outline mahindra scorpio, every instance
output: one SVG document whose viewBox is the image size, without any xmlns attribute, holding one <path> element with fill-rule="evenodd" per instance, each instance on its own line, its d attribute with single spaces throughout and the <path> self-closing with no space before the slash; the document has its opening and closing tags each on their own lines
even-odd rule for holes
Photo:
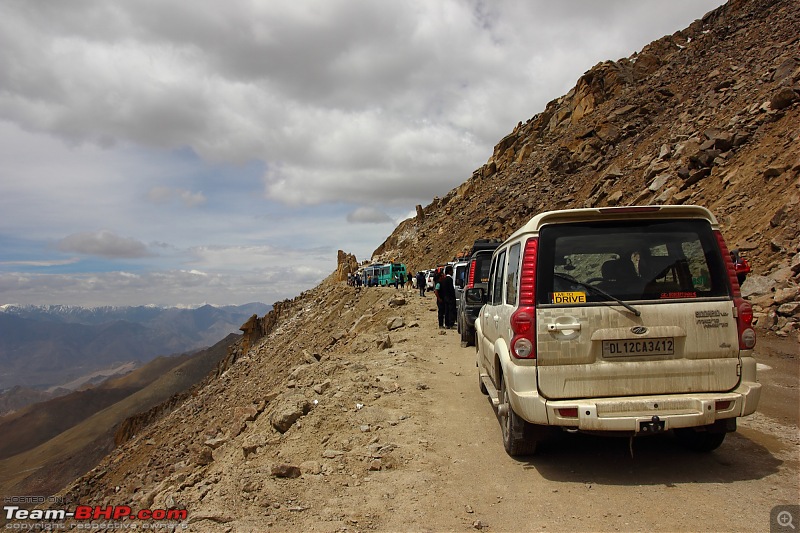
<svg viewBox="0 0 800 533">
<path fill-rule="evenodd" d="M 487 288 L 468 289 L 464 297 L 485 303 L 475 321 L 477 362 L 481 391 L 489 394 L 501 424 L 504 447 L 510 455 L 532 454 L 547 425 L 570 430 L 636 436 L 671 432 L 693 449 L 709 451 L 721 445 L 727 432 L 735 431 L 737 418 L 755 412 L 760 394 L 753 351 L 755 343 L 751 305 L 741 297 L 734 266 L 716 220 L 710 211 L 698 206 L 639 206 L 633 207 L 563 210 L 538 214 L 512 235 L 493 252 Z"/>
</svg>

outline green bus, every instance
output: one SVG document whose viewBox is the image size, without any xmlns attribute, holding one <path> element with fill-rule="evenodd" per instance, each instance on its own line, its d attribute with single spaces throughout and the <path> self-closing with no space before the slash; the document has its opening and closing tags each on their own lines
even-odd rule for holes
<svg viewBox="0 0 800 533">
<path fill-rule="evenodd" d="M 400 283 L 404 284 L 407 278 L 407 272 L 406 265 L 402 263 L 393 263 L 379 264 L 371 265 L 363 269 L 364 283 L 367 286 L 371 280 L 374 285 L 385 286 L 389 286 L 395 284 L 395 276 L 399 276 Z"/>
</svg>

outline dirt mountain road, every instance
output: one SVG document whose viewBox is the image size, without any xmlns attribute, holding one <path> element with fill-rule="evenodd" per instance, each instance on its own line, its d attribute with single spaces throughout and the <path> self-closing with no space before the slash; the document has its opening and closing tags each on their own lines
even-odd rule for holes
<svg viewBox="0 0 800 533">
<path fill-rule="evenodd" d="M 187 509 L 187 530 L 209 532 L 268 531 L 664 531 L 767 531 L 773 506 L 800 503 L 798 412 L 798 356 L 795 342 L 762 339 L 758 347 L 764 391 L 758 413 L 740 422 L 740 430 L 713 453 L 699 454 L 682 449 L 670 435 L 633 440 L 562 434 L 546 442 L 535 456 L 513 459 L 503 451 L 500 428 L 487 398 L 479 390 L 473 348 L 462 348 L 456 330 L 438 330 L 434 299 L 391 288 L 354 289 L 341 284 L 310 293 L 289 306 L 272 333 L 174 412 L 112 452 L 103 463 L 63 493 L 72 502 L 95 505 L 130 505 L 136 508 Z M 307 325 L 333 325 L 323 331 Z M 296 413 L 285 426 L 285 413 Z"/>
<path fill-rule="evenodd" d="M 568 434 L 547 443 L 536 456 L 517 460 L 509 457 L 503 450 L 499 426 L 486 396 L 479 393 L 473 348 L 461 348 L 455 330 L 439 336 L 431 299 L 410 298 L 409 305 L 423 317 L 413 339 L 415 351 L 428 356 L 417 370 L 431 389 L 409 400 L 424 403 L 429 469 L 436 474 L 427 486 L 421 487 L 417 509 L 386 523 L 387 529 L 444 531 L 486 527 L 491 531 L 707 531 L 768 530 L 771 508 L 778 504 L 799 503 L 797 410 L 798 402 L 797 358 L 782 356 L 772 343 L 760 376 L 766 388 L 761 412 L 740 424 L 740 432 L 729 437 L 716 453 L 698 454 L 683 449 L 669 436 L 634 440 L 632 457 L 628 440 Z M 781 426 L 778 418 L 789 424 L 794 410 L 794 425 Z"/>
</svg>

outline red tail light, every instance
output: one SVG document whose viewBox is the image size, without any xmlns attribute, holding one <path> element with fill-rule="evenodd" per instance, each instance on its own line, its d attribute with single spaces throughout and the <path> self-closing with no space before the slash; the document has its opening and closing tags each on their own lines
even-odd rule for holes
<svg viewBox="0 0 800 533">
<path fill-rule="evenodd" d="M 742 298 L 734 298 L 734 303 L 736 310 L 738 331 L 739 335 L 739 345 L 740 349 L 752 349 L 756 343 L 756 337 L 754 329 L 752 327 L 753 313 L 751 304 Z"/>
<path fill-rule="evenodd" d="M 520 277 L 520 287 L 519 306 L 511 317 L 511 327 L 514 335 L 511 341 L 511 352 L 514 357 L 521 358 L 536 359 L 535 287 L 535 279 L 538 244 L 538 239 L 532 237 L 526 243 L 523 255 Z"/>
<path fill-rule="evenodd" d="M 474 288 L 475 272 L 477 265 L 476 259 L 472 259 L 470 263 L 467 284 L 465 289 L 469 289 Z"/>
<path fill-rule="evenodd" d="M 520 305 L 527 306 L 535 306 L 535 275 L 537 258 L 538 242 L 538 238 L 531 238 L 526 243 L 523 258 L 520 279 Z"/>
<path fill-rule="evenodd" d="M 736 317 L 739 342 L 739 348 L 745 350 L 751 349 L 755 346 L 756 340 L 755 330 L 752 327 L 753 313 L 751 304 L 742 298 L 734 264 L 729 251 L 723 238 L 720 231 L 714 231 L 719 246 L 728 275 L 728 277 L 731 288 Z"/>
<path fill-rule="evenodd" d="M 714 231 L 723 258 L 731 288 L 733 298 L 741 297 L 740 289 L 736 273 L 734 264 L 729 251 L 720 231 Z"/>
</svg>

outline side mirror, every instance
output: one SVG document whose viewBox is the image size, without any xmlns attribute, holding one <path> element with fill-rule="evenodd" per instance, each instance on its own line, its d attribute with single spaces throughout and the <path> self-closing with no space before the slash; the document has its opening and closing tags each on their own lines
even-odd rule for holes
<svg viewBox="0 0 800 533">
<path fill-rule="evenodd" d="M 466 290 L 465 293 L 466 302 L 469 304 L 485 304 L 485 292 L 483 288 L 471 288 Z"/>
</svg>

